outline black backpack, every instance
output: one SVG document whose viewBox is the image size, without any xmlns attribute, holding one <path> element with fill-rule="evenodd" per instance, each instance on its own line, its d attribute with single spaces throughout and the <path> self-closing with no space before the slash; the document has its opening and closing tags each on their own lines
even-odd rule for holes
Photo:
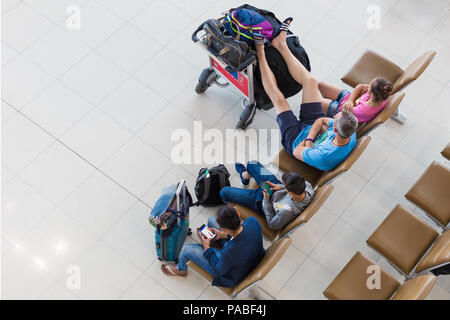
<svg viewBox="0 0 450 320">
<path fill-rule="evenodd" d="M 294 96 L 302 90 L 302 86 L 293 79 L 283 58 L 279 52 L 274 47 L 266 47 L 265 50 L 267 61 L 276 78 L 278 86 L 286 98 Z M 264 110 L 269 110 L 273 108 L 273 106 L 263 86 L 261 74 L 259 68 L 255 68 L 255 78 L 254 85 L 255 99 L 258 107 Z M 311 71 L 311 67 L 309 58 L 305 50 L 300 43 L 299 37 L 290 32 L 287 37 L 287 43 L 289 48 L 293 54 L 305 67 L 309 71 Z M 273 25 L 274 30 L 278 30 L 281 24 L 280 20 L 270 11 L 259 9 L 247 4 L 239 7 L 238 9 L 247 9 L 257 12 Z"/>
<path fill-rule="evenodd" d="M 230 187 L 230 174 L 224 165 L 220 165 L 211 169 L 207 168 L 200 170 L 198 178 L 196 184 L 195 191 L 198 201 L 194 206 L 199 206 L 210 207 L 219 206 L 224 204 L 220 196 L 220 191 L 225 187 Z"/>
</svg>

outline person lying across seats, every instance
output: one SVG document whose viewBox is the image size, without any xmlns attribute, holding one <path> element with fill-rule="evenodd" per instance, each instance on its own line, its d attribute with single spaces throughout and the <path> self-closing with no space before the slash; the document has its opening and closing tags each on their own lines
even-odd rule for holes
<svg viewBox="0 0 450 320">
<path fill-rule="evenodd" d="M 249 163 L 246 168 L 242 163 L 236 163 L 236 170 L 239 174 L 243 185 L 248 186 L 252 178 L 253 178 L 260 188 L 254 190 L 226 187 L 221 190 L 221 197 L 224 202 L 230 205 L 238 204 L 248 208 L 260 215 L 266 217 L 267 223 L 270 229 L 277 230 L 281 230 L 303 212 L 311 202 L 315 193 L 310 183 L 297 173 L 285 173 L 282 178 L 283 184 L 267 169 L 258 162 L 254 161 Z"/>
<path fill-rule="evenodd" d="M 276 110 L 278 123 L 281 131 L 283 146 L 287 152 L 299 160 L 313 167 L 323 171 L 329 171 L 334 169 L 346 159 L 356 146 L 356 131 L 359 123 L 354 114 L 345 110 L 341 112 L 333 119 L 325 117 L 322 107 L 322 98 L 318 86 L 318 82 L 312 75 L 296 58 L 290 51 L 286 42 L 286 37 L 289 26 L 293 19 L 289 18 L 283 23 L 280 34 L 272 40 L 271 45 L 279 51 L 283 57 L 293 78 L 303 86 L 302 103 L 300 114 L 300 120 L 294 115 L 289 104 L 277 85 L 276 79 L 266 60 L 264 47 L 266 40 L 262 35 L 254 34 L 255 42 L 259 65 L 261 71 L 263 85 Z"/>
<path fill-rule="evenodd" d="M 340 112 L 345 110 L 354 114 L 358 120 L 359 123 L 366 123 L 371 121 L 386 107 L 388 99 L 393 89 L 393 84 L 383 78 L 378 78 L 371 81 L 369 85 L 360 84 L 355 88 L 353 92 L 338 87 L 325 81 L 319 82 L 319 90 L 322 96 L 322 103 L 323 113 L 329 118 L 333 118 Z"/>
<path fill-rule="evenodd" d="M 178 265 L 162 265 L 161 270 L 165 275 L 173 277 L 186 277 L 188 272 L 188 268 L 187 264 L 190 260 L 212 275 L 214 279 L 212 285 L 222 287 L 231 288 L 237 285 L 245 279 L 259 264 L 265 256 L 265 251 L 263 246 L 262 229 L 256 218 L 250 218 L 242 223 L 239 213 L 232 207 L 225 207 L 218 212 L 217 216 L 209 219 L 208 226 L 215 235 L 214 243 L 197 229 L 197 234 L 201 241 L 201 244 L 191 244 L 185 245 L 181 252 Z M 221 248 L 222 249 L 212 248 L 212 246 Z"/>
</svg>

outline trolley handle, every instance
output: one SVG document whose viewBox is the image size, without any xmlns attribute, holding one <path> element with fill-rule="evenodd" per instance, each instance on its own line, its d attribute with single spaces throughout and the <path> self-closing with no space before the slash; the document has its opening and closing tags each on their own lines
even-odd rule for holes
<svg viewBox="0 0 450 320">
<path fill-rule="evenodd" d="M 246 69 L 247 67 L 256 62 L 257 59 L 255 54 L 250 54 L 250 55 L 247 60 L 246 60 L 240 64 L 237 68 L 232 68 L 229 66 L 228 66 L 224 69 L 230 73 L 240 72 Z"/>
<path fill-rule="evenodd" d="M 204 27 L 205 22 L 201 24 L 198 28 L 193 34 L 192 36 L 192 40 L 195 44 L 196 43 L 200 41 L 198 37 L 197 36 L 198 33 L 203 30 L 203 25 Z"/>
</svg>

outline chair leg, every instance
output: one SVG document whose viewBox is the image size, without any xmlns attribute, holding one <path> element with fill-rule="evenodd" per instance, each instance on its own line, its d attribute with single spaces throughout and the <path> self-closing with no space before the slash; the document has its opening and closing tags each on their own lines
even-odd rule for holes
<svg viewBox="0 0 450 320">
<path fill-rule="evenodd" d="M 398 108 L 393 114 L 391 117 L 391 119 L 402 125 L 404 125 L 406 123 L 407 119 L 406 117 L 400 114 Z"/>
</svg>

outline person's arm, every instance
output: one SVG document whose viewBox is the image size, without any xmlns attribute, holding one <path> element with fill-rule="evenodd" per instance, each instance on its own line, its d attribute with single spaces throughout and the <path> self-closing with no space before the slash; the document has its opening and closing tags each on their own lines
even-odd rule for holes
<svg viewBox="0 0 450 320">
<path fill-rule="evenodd" d="M 324 132 L 329 129 L 330 118 L 321 118 L 317 120 L 316 120 L 312 127 L 311 128 L 307 138 L 299 145 L 297 147 L 294 151 L 294 157 L 303 162 L 304 162 L 303 155 L 303 154 L 306 150 L 311 149 L 313 148 L 314 144 L 312 141 L 306 140 L 308 139 L 315 140 L 319 134 L 323 133 Z"/>
<path fill-rule="evenodd" d="M 227 274 L 229 270 L 230 270 L 232 265 L 231 260 L 230 262 L 228 256 L 229 255 L 225 254 L 220 255 L 220 258 L 217 257 L 215 250 L 214 250 L 210 248 L 204 252 L 204 256 L 208 261 L 211 267 L 213 268 L 215 275 L 220 276 Z"/>
<path fill-rule="evenodd" d="M 357 86 L 351 94 L 347 101 L 343 104 L 342 109 L 342 110 L 346 110 L 352 112 L 355 105 L 355 101 L 368 91 L 369 87 L 368 85 L 363 85 L 361 84 Z"/>
</svg>

